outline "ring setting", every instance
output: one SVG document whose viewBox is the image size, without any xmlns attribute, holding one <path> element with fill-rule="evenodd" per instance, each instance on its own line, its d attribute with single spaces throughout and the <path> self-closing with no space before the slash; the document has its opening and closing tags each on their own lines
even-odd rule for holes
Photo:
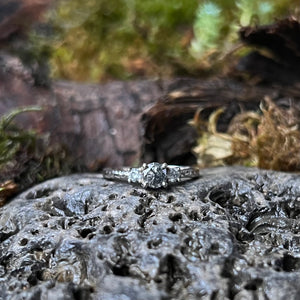
<svg viewBox="0 0 300 300">
<path fill-rule="evenodd" d="M 144 188 L 156 189 L 165 188 L 171 185 L 193 179 L 199 177 L 199 169 L 187 166 L 169 165 L 165 163 L 161 164 L 156 162 L 153 162 L 148 164 L 144 163 L 141 168 L 124 168 L 119 170 L 105 169 L 103 171 L 103 177 L 112 180 L 127 181 L 128 183 L 139 184 Z"/>
</svg>

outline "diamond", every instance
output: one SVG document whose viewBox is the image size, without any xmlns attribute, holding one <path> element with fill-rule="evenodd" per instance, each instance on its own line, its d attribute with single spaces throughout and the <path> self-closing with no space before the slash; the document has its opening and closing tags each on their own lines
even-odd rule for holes
<svg viewBox="0 0 300 300">
<path fill-rule="evenodd" d="M 129 182 L 136 183 L 140 182 L 140 181 L 142 177 L 142 176 L 141 172 L 137 169 L 133 169 L 129 172 L 128 181 Z"/>
<path fill-rule="evenodd" d="M 175 167 L 173 168 L 169 168 L 168 171 L 168 178 L 170 183 L 174 183 L 179 182 L 180 178 L 180 168 Z"/>
<path fill-rule="evenodd" d="M 156 189 L 158 188 L 165 187 L 167 184 L 167 171 L 165 167 L 158 163 L 151 163 L 146 166 L 146 167 L 142 172 L 143 177 L 142 182 L 144 186 Z"/>
</svg>

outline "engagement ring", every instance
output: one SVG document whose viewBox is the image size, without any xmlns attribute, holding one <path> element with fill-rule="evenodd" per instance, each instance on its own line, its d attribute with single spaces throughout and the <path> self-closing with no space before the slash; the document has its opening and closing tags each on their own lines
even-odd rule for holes
<svg viewBox="0 0 300 300">
<path fill-rule="evenodd" d="M 123 168 L 119 170 L 105 169 L 103 171 L 103 177 L 107 179 L 123 181 L 127 181 L 129 183 L 133 183 L 140 184 L 144 188 L 149 188 L 154 189 L 165 188 L 170 185 L 186 181 L 195 178 L 199 177 L 199 169 L 187 166 L 168 165 L 165 163 L 162 164 L 155 162 L 147 164 L 144 163 L 142 167 L 138 168 Z"/>
</svg>

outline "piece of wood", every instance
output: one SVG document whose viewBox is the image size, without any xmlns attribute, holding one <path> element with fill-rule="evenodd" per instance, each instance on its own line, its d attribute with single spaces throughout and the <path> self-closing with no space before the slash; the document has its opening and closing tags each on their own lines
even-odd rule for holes
<svg viewBox="0 0 300 300">
<path fill-rule="evenodd" d="M 227 78 L 220 78 L 208 80 L 179 80 L 173 83 L 167 95 L 163 98 L 143 115 L 144 141 L 143 147 L 142 160 L 147 162 L 154 161 L 165 162 L 177 164 L 191 164 L 196 162 L 196 159 L 192 152 L 192 147 L 196 145 L 197 134 L 194 128 L 188 124 L 197 111 L 201 110 L 201 116 L 206 120 L 211 112 L 219 108 L 224 108 L 224 112 L 221 116 L 218 123 L 218 130 L 223 132 L 226 131 L 231 119 L 239 112 L 251 110 L 256 111 L 259 109 L 259 103 L 267 96 L 269 97 L 279 105 L 283 106 L 296 105 L 300 110 L 300 90 L 295 86 L 269 85 L 261 85 L 253 86 L 245 82 Z"/>
<path fill-rule="evenodd" d="M 270 83 L 277 83 L 291 85 L 300 81 L 300 23 L 295 17 L 289 17 L 269 25 L 251 27 L 249 26 L 241 28 L 240 33 L 240 38 L 243 43 L 250 46 L 255 46 L 255 49 L 264 50 L 260 52 L 256 50 L 247 55 L 241 59 L 237 67 L 239 71 L 243 72 L 256 77 L 263 81 Z M 270 53 L 266 55 L 267 51 Z"/>
</svg>

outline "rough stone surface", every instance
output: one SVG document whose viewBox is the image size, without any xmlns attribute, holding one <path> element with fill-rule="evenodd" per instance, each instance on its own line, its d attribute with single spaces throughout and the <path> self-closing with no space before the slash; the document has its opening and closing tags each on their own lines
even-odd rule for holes
<svg viewBox="0 0 300 300">
<path fill-rule="evenodd" d="M 241 168 L 216 168 L 203 170 L 201 178 L 166 190 L 150 191 L 124 183 L 118 183 L 104 180 L 100 174 L 82 174 L 54 179 L 36 186 L 18 196 L 0 210 L 0 299 L 147 299 L 300 299 L 300 237 L 299 232 L 300 192 L 300 175 Z"/>
<path fill-rule="evenodd" d="M 25 66 L 19 59 L 4 52 L 0 52 L 0 116 L 9 112 L 15 108 L 33 105 L 41 106 L 42 112 L 21 114 L 14 120 L 19 127 L 26 129 L 33 129 L 39 133 L 49 135 L 49 143 L 63 145 L 77 162 L 88 170 L 96 170 L 103 166 L 114 167 L 133 164 L 139 159 L 142 141 L 142 129 L 140 125 L 140 117 L 143 111 L 165 93 L 168 85 L 167 79 L 162 83 L 156 80 L 143 80 L 126 82 L 116 81 L 100 84 L 82 84 L 73 82 L 61 81 L 54 82 L 48 87 L 35 86 L 33 78 L 29 68 Z"/>
</svg>

